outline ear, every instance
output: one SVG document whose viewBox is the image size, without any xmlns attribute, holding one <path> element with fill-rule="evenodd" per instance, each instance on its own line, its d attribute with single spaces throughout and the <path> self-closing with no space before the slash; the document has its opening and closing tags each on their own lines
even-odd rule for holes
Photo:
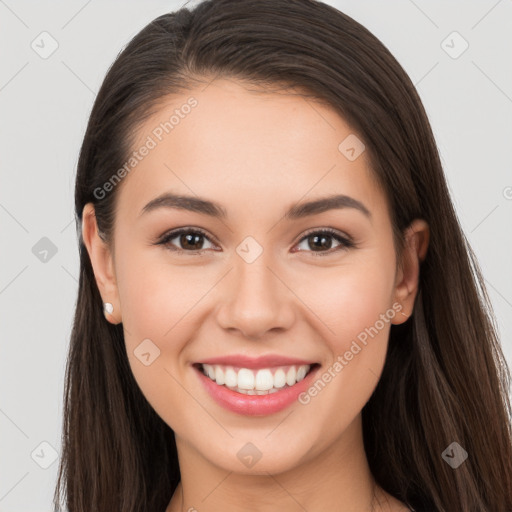
<svg viewBox="0 0 512 512">
<path fill-rule="evenodd" d="M 395 315 L 392 321 L 393 324 L 400 324 L 406 321 L 411 315 L 413 311 L 414 303 L 418 291 L 420 268 L 420 264 L 425 258 L 428 248 L 430 231 L 428 224 L 422 219 L 415 219 L 405 231 L 405 243 L 402 260 L 402 267 L 398 270 L 394 289 L 395 302 L 398 302 L 402 307 L 399 314 Z"/>
<path fill-rule="evenodd" d="M 105 312 L 105 316 L 108 321 L 114 324 L 119 324 L 121 321 L 121 312 L 114 266 L 113 257 L 109 245 L 100 237 L 96 220 L 94 205 L 88 202 L 84 207 L 82 214 L 82 237 L 90 258 L 95 278 L 103 303 L 107 302 L 113 304 L 113 309 L 112 313 Z"/>
</svg>

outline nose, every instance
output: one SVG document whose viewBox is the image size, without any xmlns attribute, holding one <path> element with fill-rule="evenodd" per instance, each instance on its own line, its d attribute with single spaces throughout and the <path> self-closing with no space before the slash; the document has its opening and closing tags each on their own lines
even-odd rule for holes
<svg viewBox="0 0 512 512">
<path fill-rule="evenodd" d="M 283 277 L 264 256 L 265 252 L 254 262 L 248 263 L 241 258 L 235 256 L 233 269 L 226 278 L 221 290 L 220 305 L 217 311 L 217 321 L 222 328 L 229 331 L 238 331 L 243 338 L 252 340 L 261 339 L 269 331 L 284 331 L 289 330 L 295 319 L 293 301 L 294 295 Z"/>
</svg>

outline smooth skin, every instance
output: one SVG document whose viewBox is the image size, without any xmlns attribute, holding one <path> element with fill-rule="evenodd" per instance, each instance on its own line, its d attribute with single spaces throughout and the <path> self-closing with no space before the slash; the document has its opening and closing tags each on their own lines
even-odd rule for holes
<svg viewBox="0 0 512 512">
<path fill-rule="evenodd" d="M 366 151 L 352 162 L 337 149 L 341 141 L 354 132 L 332 108 L 295 93 L 261 91 L 240 82 L 223 78 L 173 97 L 139 128 L 134 151 L 191 96 L 199 102 L 121 181 L 112 248 L 99 237 L 92 203 L 83 210 L 83 236 L 103 301 L 112 303 L 115 309 L 106 321 L 123 324 L 128 357 L 135 379 L 152 407 L 175 433 L 182 479 L 165 512 L 196 511 L 372 511 L 373 480 L 364 451 L 361 412 L 377 384 L 384 365 L 391 324 L 404 323 L 411 314 L 418 289 L 419 265 L 426 255 L 429 237 L 428 224 L 417 218 L 408 229 L 403 271 L 397 269 L 388 204 L 371 174 Z M 203 359 L 228 354 L 266 355 L 277 354 L 317 361 L 325 372 L 365 329 L 371 326 L 397 303 L 402 308 L 332 380 L 306 405 L 296 402 L 280 412 L 264 416 L 243 416 L 220 407 L 205 391 L 192 364 Z M 190 211 L 163 207 L 141 214 L 144 205 L 164 192 L 195 196 L 217 202 L 228 212 L 225 220 Z M 288 220 L 283 215 L 293 205 L 336 193 L 358 199 L 371 213 L 371 220 L 355 208 L 334 209 L 300 219 Z M 319 249 L 304 232 L 329 228 L 354 241 L 356 246 L 348 249 L 330 235 Z M 407 507 L 377 486 L 374 511 L 407 511 Z M 181 227 L 200 228 L 208 234 L 191 242 L 177 236 L 164 245 L 157 243 L 165 233 Z M 161 354 L 147 367 L 133 353 L 146 338 L 159 348 Z M 250 235 L 264 251 L 250 264 L 235 249 Z M 245 466 L 236 455 L 250 441 L 263 455 L 251 469 Z"/>
</svg>

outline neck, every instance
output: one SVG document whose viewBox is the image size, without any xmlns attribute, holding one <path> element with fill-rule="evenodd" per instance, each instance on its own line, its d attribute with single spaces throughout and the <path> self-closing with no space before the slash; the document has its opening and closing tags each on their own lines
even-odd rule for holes
<svg viewBox="0 0 512 512">
<path fill-rule="evenodd" d="M 363 445 L 361 417 L 360 414 L 337 441 L 313 456 L 305 455 L 303 462 L 286 471 L 274 474 L 267 470 L 262 474 L 237 473 L 214 465 L 178 436 L 176 438 L 181 474 L 181 480 L 166 511 L 171 512 L 191 511 L 218 512 L 229 510 L 267 512 L 278 510 L 284 512 L 295 511 L 301 508 L 311 511 L 316 510 L 331 510 L 371 512 L 375 506 L 374 494 L 375 484 L 368 465 Z"/>
</svg>

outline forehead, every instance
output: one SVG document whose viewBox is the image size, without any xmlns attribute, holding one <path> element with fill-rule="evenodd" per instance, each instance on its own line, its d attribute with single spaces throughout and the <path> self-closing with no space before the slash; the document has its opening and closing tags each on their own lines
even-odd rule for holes
<svg viewBox="0 0 512 512">
<path fill-rule="evenodd" d="M 338 113 L 331 108 L 296 92 L 286 91 L 266 91 L 226 79 L 219 79 L 205 85 L 166 98 L 153 115 L 140 126 L 132 150 L 139 153 L 144 146 L 148 147 L 124 179 L 119 206 L 140 211 L 148 201 L 164 192 L 173 192 L 210 198 L 226 206 L 227 211 L 254 208 L 258 211 L 294 203 L 302 198 L 309 199 L 335 193 L 346 194 L 362 201 L 373 210 L 385 209 L 384 198 L 371 174 L 369 160 L 360 139 Z M 345 153 L 349 145 L 356 150 L 351 153 Z"/>
</svg>

